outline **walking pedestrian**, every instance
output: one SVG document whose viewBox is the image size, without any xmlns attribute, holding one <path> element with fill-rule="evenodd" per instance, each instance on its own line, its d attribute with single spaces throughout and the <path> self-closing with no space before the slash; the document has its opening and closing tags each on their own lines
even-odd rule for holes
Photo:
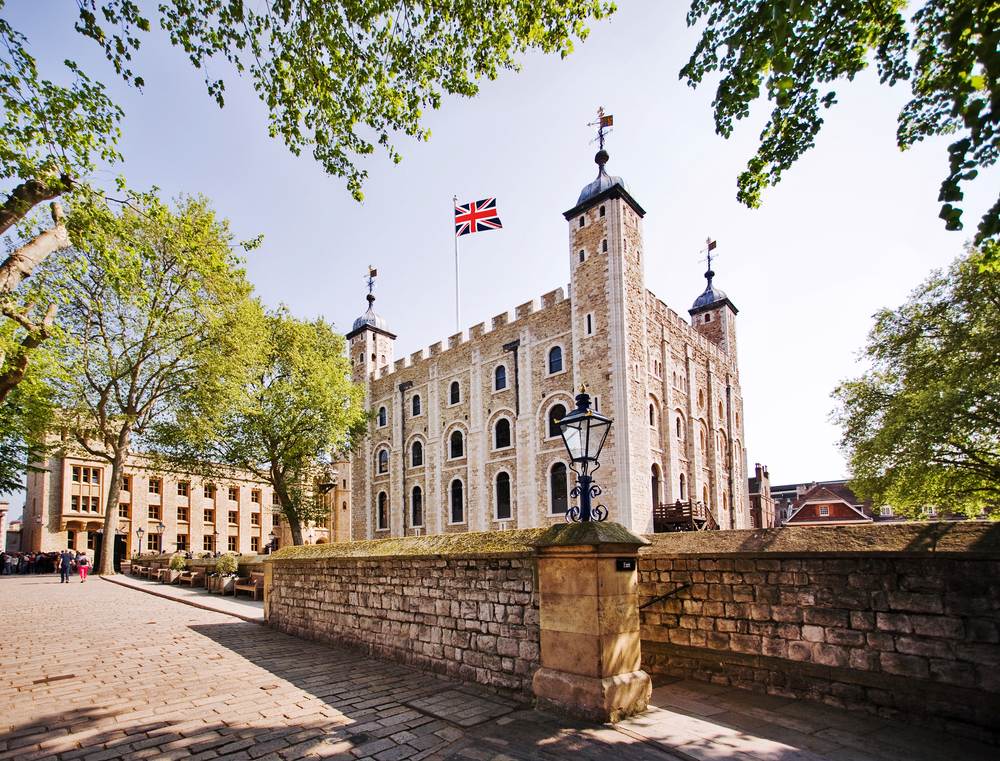
<svg viewBox="0 0 1000 761">
<path fill-rule="evenodd" d="M 73 554 L 67 549 L 62 552 L 60 556 L 60 583 L 69 583 L 69 577 L 74 558 Z"/>
<path fill-rule="evenodd" d="M 86 553 L 81 553 L 77 561 L 77 566 L 79 574 L 81 577 L 81 584 L 86 581 L 88 571 L 90 567 L 90 561 Z"/>
</svg>

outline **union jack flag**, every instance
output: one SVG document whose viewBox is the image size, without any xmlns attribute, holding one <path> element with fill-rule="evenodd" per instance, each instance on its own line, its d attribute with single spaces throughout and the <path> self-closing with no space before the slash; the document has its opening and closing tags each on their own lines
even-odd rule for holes
<svg viewBox="0 0 1000 761">
<path fill-rule="evenodd" d="M 456 204 L 455 213 L 456 237 L 471 233 L 503 228 L 501 222 L 497 214 L 495 197 L 482 200 L 462 205 Z"/>
</svg>

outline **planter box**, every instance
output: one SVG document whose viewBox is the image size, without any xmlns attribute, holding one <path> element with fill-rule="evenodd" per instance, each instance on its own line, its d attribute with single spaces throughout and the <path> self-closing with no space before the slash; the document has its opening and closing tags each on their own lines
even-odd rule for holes
<svg viewBox="0 0 1000 761">
<path fill-rule="evenodd" d="M 168 575 L 162 580 L 168 584 L 173 584 L 177 582 L 183 570 L 170 570 Z"/>
<path fill-rule="evenodd" d="M 236 579 L 236 577 L 208 577 L 208 589 L 209 593 L 215 592 L 219 592 L 224 595 L 233 592 Z"/>
</svg>

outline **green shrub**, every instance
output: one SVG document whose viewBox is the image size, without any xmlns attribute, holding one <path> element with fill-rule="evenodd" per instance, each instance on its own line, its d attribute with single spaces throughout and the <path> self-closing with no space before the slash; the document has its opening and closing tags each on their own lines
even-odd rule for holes
<svg viewBox="0 0 1000 761">
<path fill-rule="evenodd" d="M 187 569 L 187 563 L 184 557 L 179 553 L 172 556 L 169 565 L 169 569 L 177 571 Z"/>
<path fill-rule="evenodd" d="M 215 572 L 220 575 L 236 574 L 238 568 L 238 558 L 232 554 L 224 554 L 218 558 Z"/>
</svg>

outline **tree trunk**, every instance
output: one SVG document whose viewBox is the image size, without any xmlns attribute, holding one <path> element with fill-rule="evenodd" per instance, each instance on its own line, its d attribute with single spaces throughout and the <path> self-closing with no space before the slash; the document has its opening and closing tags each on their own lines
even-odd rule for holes
<svg viewBox="0 0 1000 761">
<path fill-rule="evenodd" d="M 103 550 L 99 575 L 108 576 L 115 574 L 113 562 L 114 558 L 114 546 L 119 520 L 119 503 L 127 450 L 127 446 L 116 446 L 111 462 L 111 473 L 105 510 Z M 135 523 L 135 514 L 133 513 L 131 522 Z M 132 527 L 130 523 L 130 532 Z"/>
<path fill-rule="evenodd" d="M 9 256 L 0 266 L 0 298 L 12 292 L 26 279 L 30 277 L 35 267 L 56 251 L 69 247 L 71 243 L 65 223 L 65 218 L 61 205 L 57 202 L 52 202 L 51 207 L 54 224 L 53 228 L 41 233 Z"/>
<path fill-rule="evenodd" d="M 56 198 L 72 188 L 72 179 L 64 173 L 60 178 L 51 178 L 47 181 L 35 179 L 29 180 L 14 188 L 7 200 L 0 209 L 0 234 L 4 233 L 24 218 L 39 203 Z"/>
</svg>

